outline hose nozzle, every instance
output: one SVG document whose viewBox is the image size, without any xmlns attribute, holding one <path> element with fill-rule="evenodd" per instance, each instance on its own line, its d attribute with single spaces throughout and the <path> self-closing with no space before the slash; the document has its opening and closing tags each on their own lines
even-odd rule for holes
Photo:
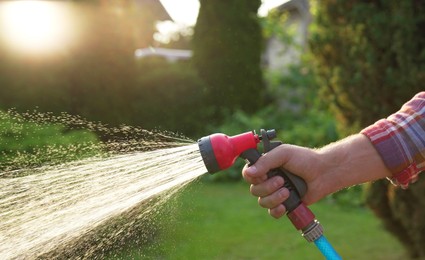
<svg viewBox="0 0 425 260">
<path fill-rule="evenodd" d="M 253 164 L 261 157 L 261 153 L 257 149 L 257 144 L 261 141 L 263 144 L 263 151 L 267 152 L 282 144 L 280 141 L 270 141 L 276 137 L 275 129 L 266 131 L 262 129 L 260 137 L 253 131 L 229 137 L 221 133 L 209 135 L 198 140 L 198 144 L 201 155 L 208 172 L 212 174 L 230 167 L 235 161 L 239 157 L 247 160 L 249 164 Z M 288 189 L 290 194 L 287 200 L 283 203 L 288 213 L 288 217 L 291 221 L 297 230 L 300 230 L 305 238 L 309 241 L 313 241 L 323 233 L 321 226 L 309 208 L 300 200 L 307 190 L 307 185 L 303 179 L 283 169 L 271 169 L 267 174 L 269 178 L 278 175 L 284 178 L 284 187 Z"/>
<path fill-rule="evenodd" d="M 253 132 L 248 132 L 233 136 L 228 136 L 224 134 L 218 133 L 207 136 L 202 138 L 198 140 L 198 144 L 201 155 L 205 165 L 209 173 L 215 173 L 222 170 L 226 169 L 233 165 L 235 161 L 240 155 L 240 154 L 249 149 L 256 149 L 257 145 L 260 141 L 259 136 Z"/>
</svg>

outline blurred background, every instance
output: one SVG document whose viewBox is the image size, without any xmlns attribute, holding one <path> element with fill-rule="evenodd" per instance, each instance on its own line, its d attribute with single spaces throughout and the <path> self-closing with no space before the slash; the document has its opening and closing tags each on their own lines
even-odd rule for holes
<svg viewBox="0 0 425 260">
<path fill-rule="evenodd" d="M 425 1 L 375 0 L 371 1 L 245 0 L 212 1 L 202 0 L 139 0 L 31 1 L 0 1 L 0 111 L 48 113 L 54 115 L 67 114 L 111 126 L 131 125 L 149 130 L 169 131 L 194 139 L 219 131 L 231 135 L 262 128 L 277 130 L 279 139 L 284 142 L 311 147 L 319 147 L 349 135 L 394 112 L 416 93 L 424 89 L 425 73 Z M 175 206 L 163 210 L 160 227 L 139 242 L 131 240 L 107 253 L 110 258 L 196 259 L 271 259 L 287 257 L 294 259 L 320 259 L 319 254 L 284 220 L 277 221 L 270 219 L 249 194 L 247 185 L 240 180 L 242 161 L 225 173 L 206 177 L 169 203 Z M 401 191 L 383 181 L 351 188 L 337 193 L 314 206 L 318 216 L 325 224 L 329 238 L 347 259 L 363 259 L 366 253 L 369 259 L 399 259 L 425 257 L 425 182 L 423 178 L 407 191 Z M 4 159 L 24 151 L 31 154 L 35 147 L 46 145 L 67 145 L 89 140 L 93 142 L 107 138 L 99 131 L 69 131 L 69 127 L 56 124 L 41 129 L 29 121 L 22 129 L 12 128 L 17 119 L 2 115 L 0 119 L 0 153 Z M 20 139 L 11 138 L 12 133 L 21 135 Z"/>
</svg>

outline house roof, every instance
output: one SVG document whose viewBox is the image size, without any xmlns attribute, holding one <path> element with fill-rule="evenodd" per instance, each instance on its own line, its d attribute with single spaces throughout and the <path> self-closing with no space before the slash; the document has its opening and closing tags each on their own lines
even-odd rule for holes
<svg viewBox="0 0 425 260">
<path fill-rule="evenodd" d="M 137 5 L 141 8 L 147 8 L 152 12 L 154 12 L 155 16 L 159 19 L 157 20 L 163 21 L 168 20 L 173 21 L 173 20 L 167 11 L 159 0 L 134 0 L 136 4 Z"/>
<path fill-rule="evenodd" d="M 102 6 L 107 7 L 112 5 L 125 6 L 129 4 L 134 4 L 139 8 L 148 12 L 152 14 L 152 16 L 156 19 L 160 21 L 163 21 L 168 20 L 173 21 L 173 20 L 163 5 L 160 0 L 124 0 L 120 1 L 112 0 L 98 0 L 101 5 Z"/>
</svg>

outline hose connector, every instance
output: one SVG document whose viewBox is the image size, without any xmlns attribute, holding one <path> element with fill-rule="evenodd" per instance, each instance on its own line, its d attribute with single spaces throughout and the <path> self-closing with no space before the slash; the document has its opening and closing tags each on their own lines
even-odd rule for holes
<svg viewBox="0 0 425 260">
<path fill-rule="evenodd" d="M 319 238 L 323 233 L 323 229 L 320 223 L 315 219 L 315 215 L 313 213 L 305 204 L 301 202 L 295 209 L 288 211 L 287 215 L 290 220 L 293 224 L 296 229 L 301 231 L 303 237 L 309 242 L 313 242 Z"/>
<path fill-rule="evenodd" d="M 323 235 L 323 228 L 321 224 L 315 219 L 311 224 L 304 229 L 302 231 L 302 236 L 309 242 L 313 242 L 315 241 Z"/>
</svg>

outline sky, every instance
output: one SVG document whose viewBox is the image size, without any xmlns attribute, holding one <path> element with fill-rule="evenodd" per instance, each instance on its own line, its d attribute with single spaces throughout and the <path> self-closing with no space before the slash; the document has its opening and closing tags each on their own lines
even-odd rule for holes
<svg viewBox="0 0 425 260">
<path fill-rule="evenodd" d="M 159 0 L 163 5 L 175 22 L 182 25 L 191 26 L 195 24 L 200 6 L 198 0 L 178 0 L 180 1 L 172 0 Z M 289 0 L 262 0 L 262 4 L 259 10 L 259 15 L 264 16 L 267 14 L 268 10 L 279 5 L 288 1 Z"/>
</svg>

